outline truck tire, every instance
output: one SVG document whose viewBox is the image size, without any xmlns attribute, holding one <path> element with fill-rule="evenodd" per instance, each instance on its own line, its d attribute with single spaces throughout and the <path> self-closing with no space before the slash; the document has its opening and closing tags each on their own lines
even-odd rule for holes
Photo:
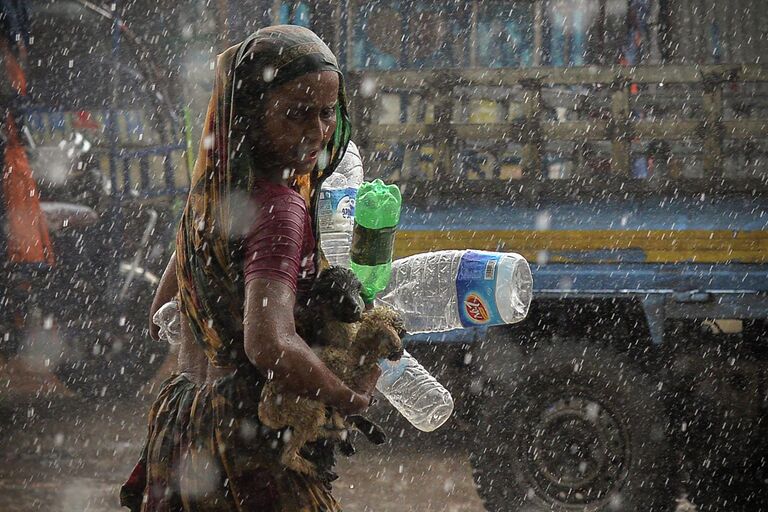
<svg viewBox="0 0 768 512">
<path fill-rule="evenodd" d="M 742 512 L 757 510 L 766 502 L 765 457 L 765 443 L 761 430 L 765 415 L 761 381 L 765 382 L 765 361 L 753 348 L 760 348 L 754 341 L 744 343 L 738 335 L 713 335 L 691 329 L 690 339 L 678 342 L 665 365 L 670 385 L 666 387 L 678 409 L 674 413 L 674 424 L 682 426 L 675 429 L 676 445 L 682 448 L 680 466 L 687 475 L 686 489 L 699 512 L 716 512 L 723 510 Z"/>
<path fill-rule="evenodd" d="M 138 279 L 130 285 L 133 289 L 132 298 L 113 307 L 99 308 L 100 313 L 89 319 L 87 314 L 77 321 L 61 320 L 58 327 L 62 348 L 60 358 L 54 368 L 54 372 L 68 388 L 84 398 L 96 398 L 117 399 L 135 396 L 139 389 L 153 376 L 164 360 L 169 350 L 168 343 L 152 341 L 147 329 L 147 316 L 152 300 L 154 285 L 147 281 Z M 110 299 L 106 295 L 100 298 L 104 303 Z"/>
<path fill-rule="evenodd" d="M 578 340 L 553 340 L 526 354 L 516 345 L 505 339 L 491 339 L 478 345 L 473 361 L 484 375 L 486 384 L 479 400 L 479 422 L 476 433 L 476 448 L 470 454 L 477 489 L 489 512 L 530 511 L 600 511 L 604 510 L 643 511 L 669 510 L 673 502 L 669 499 L 667 417 L 654 385 L 629 360 L 610 348 Z"/>
</svg>

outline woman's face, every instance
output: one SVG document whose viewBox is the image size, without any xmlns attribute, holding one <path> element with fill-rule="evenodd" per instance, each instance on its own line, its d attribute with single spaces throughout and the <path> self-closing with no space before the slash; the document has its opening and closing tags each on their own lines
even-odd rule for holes
<svg viewBox="0 0 768 512">
<path fill-rule="evenodd" d="M 339 80 L 338 74 L 333 71 L 323 71 L 304 75 L 270 90 L 265 96 L 265 104 L 263 124 L 255 127 L 254 142 L 258 166 L 271 172 L 281 172 L 280 178 L 286 179 L 293 175 L 309 174 L 321 158 L 329 159 L 328 155 L 322 154 L 336 128 L 336 105 L 338 100 Z"/>
</svg>

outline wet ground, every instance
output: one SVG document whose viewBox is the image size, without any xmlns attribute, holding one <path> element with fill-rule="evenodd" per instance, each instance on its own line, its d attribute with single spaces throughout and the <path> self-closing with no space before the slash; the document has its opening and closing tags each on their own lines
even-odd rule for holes
<svg viewBox="0 0 768 512">
<path fill-rule="evenodd" d="M 84 400 L 67 391 L 41 364 L 32 370 L 15 359 L 7 363 L 0 358 L 0 512 L 117 512 L 122 510 L 118 503 L 118 489 L 136 462 L 145 434 L 146 413 L 157 388 L 145 389 L 135 397 L 115 402 Z M 371 409 L 370 416 L 387 430 L 389 438 L 386 444 L 378 447 L 367 444 L 363 438 L 356 441 L 358 453 L 350 458 L 339 457 L 334 493 L 344 506 L 345 512 L 481 512 L 485 510 L 474 486 L 468 452 L 474 444 L 461 418 L 456 415 L 437 432 L 420 433 L 398 415 L 382 397 L 381 402 Z M 695 512 L 696 508 L 679 498 L 669 505 L 669 512 Z M 438 379 L 444 382 L 454 382 L 451 375 L 438 371 Z"/>
<path fill-rule="evenodd" d="M 117 495 L 118 488 L 131 469 L 138 455 L 145 431 L 145 419 L 150 399 L 144 397 L 112 403 L 85 401 L 65 392 L 57 382 L 44 372 L 29 374 L 12 365 L 0 364 L 0 512 L 46 511 L 51 512 L 115 512 L 120 510 Z M 335 483 L 336 494 L 348 511 L 403 512 L 407 511 L 482 512 L 484 508 L 474 488 L 466 449 L 449 440 L 452 436 L 420 434 L 405 422 L 393 421 L 388 443 L 380 447 L 367 446 L 363 440 L 357 442 L 358 453 L 346 460 L 342 456 L 337 468 L 340 478 Z M 374 414 L 384 419 L 389 404 L 377 404 Z"/>
</svg>

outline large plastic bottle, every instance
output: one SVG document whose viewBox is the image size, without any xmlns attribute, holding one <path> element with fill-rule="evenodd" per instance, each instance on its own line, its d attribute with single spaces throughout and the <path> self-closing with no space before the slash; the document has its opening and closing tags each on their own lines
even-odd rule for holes
<svg viewBox="0 0 768 512">
<path fill-rule="evenodd" d="M 351 242 L 354 222 L 356 195 L 363 181 L 363 169 L 362 162 L 357 145 L 350 141 L 346 152 L 335 172 L 325 180 L 322 185 L 318 202 L 318 220 L 320 232 L 320 244 L 323 251 L 330 264 L 349 268 Z"/>
<path fill-rule="evenodd" d="M 450 393 L 425 369 L 405 350 L 400 360 L 394 362 L 384 359 L 379 362 L 382 373 L 376 385 L 376 389 L 381 392 L 394 407 L 413 425 L 420 430 L 430 432 L 436 429 L 446 422 L 453 410 L 454 403 Z"/>
<path fill-rule="evenodd" d="M 468 250 L 449 250 L 418 254 L 392 262 L 392 274 L 388 286 L 377 299 L 377 303 L 389 306 L 400 312 L 409 333 L 439 332 L 463 327 L 484 326 L 515 323 L 524 319 L 528 312 L 532 295 L 532 275 L 527 261 L 519 254 Z"/>
<path fill-rule="evenodd" d="M 402 200 L 400 192 L 396 185 L 387 185 L 377 178 L 372 182 L 364 182 L 359 189 L 356 203 L 355 220 L 352 241 L 350 267 L 362 283 L 362 296 L 365 302 L 371 303 L 377 294 L 385 288 L 390 279 L 395 228 L 399 222 Z"/>
</svg>

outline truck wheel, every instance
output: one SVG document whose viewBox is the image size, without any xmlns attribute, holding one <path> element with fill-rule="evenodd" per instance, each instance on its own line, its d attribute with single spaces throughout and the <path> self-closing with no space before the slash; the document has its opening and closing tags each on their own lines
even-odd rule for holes
<svg viewBox="0 0 768 512">
<path fill-rule="evenodd" d="M 135 396 L 140 387 L 152 377 L 165 359 L 169 349 L 168 343 L 153 341 L 148 333 L 146 315 L 151 303 L 153 289 L 149 283 L 137 279 L 132 285 L 136 287 L 133 301 L 123 303 L 116 307 L 100 307 L 101 313 L 90 319 L 86 316 L 84 320 L 68 321 L 62 320 L 58 326 L 62 347 L 61 356 L 53 372 L 73 391 L 85 398 L 106 398 L 110 399 Z"/>
<path fill-rule="evenodd" d="M 168 344 L 155 342 L 143 328 L 135 328 L 134 324 L 113 325 L 109 330 L 99 329 L 97 333 L 85 330 L 66 329 L 62 336 L 62 357 L 54 369 L 54 373 L 63 381 L 68 388 L 84 398 L 103 398 L 112 399 L 136 396 L 137 391 L 153 376 L 168 354 Z"/>
<path fill-rule="evenodd" d="M 761 503 L 766 503 L 765 461 L 759 454 L 766 453 L 761 430 L 765 415 L 763 397 L 760 392 L 765 376 L 765 361 L 754 349 L 761 349 L 754 339 L 743 343 L 739 335 L 714 335 L 703 332 L 677 344 L 667 366 L 669 386 L 667 392 L 674 394 L 674 402 L 681 405 L 675 413 L 675 424 L 682 426 L 675 431 L 676 445 L 683 447 L 681 465 L 688 477 L 686 487 L 699 512 L 716 512 L 722 510 L 733 512 L 758 510 Z"/>
<path fill-rule="evenodd" d="M 489 511 L 532 510 L 563 511 L 638 510 L 669 510 L 667 471 L 668 465 L 667 418 L 655 388 L 627 359 L 610 348 L 574 340 L 553 341 L 525 355 L 519 347 L 504 338 L 481 343 L 473 360 L 486 377 L 486 385 L 480 399 L 479 423 L 476 434 L 476 448 L 471 454 L 476 486 Z"/>
</svg>

